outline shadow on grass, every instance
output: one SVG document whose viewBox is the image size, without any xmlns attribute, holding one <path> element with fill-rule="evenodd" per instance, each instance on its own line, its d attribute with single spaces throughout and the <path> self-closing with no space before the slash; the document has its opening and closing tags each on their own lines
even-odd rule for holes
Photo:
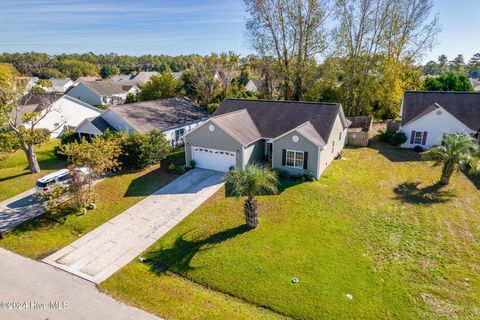
<svg viewBox="0 0 480 320">
<path fill-rule="evenodd" d="M 371 141 L 368 147 L 372 149 L 376 150 L 385 157 L 392 162 L 401 162 L 422 161 L 420 153 L 414 151 L 409 149 L 404 149 L 387 144 L 387 143 L 375 141 Z"/>
<path fill-rule="evenodd" d="M 448 201 L 455 196 L 455 192 L 440 189 L 445 186 L 438 183 L 423 188 L 419 188 L 420 182 L 406 182 L 399 185 L 393 189 L 396 194 L 396 199 L 406 203 L 421 204 L 429 205 L 437 203 L 443 203 Z"/>
<path fill-rule="evenodd" d="M 189 240 L 185 239 L 186 233 L 179 236 L 175 241 L 172 247 L 167 249 L 162 249 L 148 253 L 146 257 L 145 263 L 149 265 L 152 270 L 157 273 L 163 273 L 170 271 L 182 272 L 194 269 L 191 265 L 191 261 L 196 254 L 202 251 L 208 250 L 212 248 L 216 245 L 225 241 L 236 237 L 250 230 L 252 230 L 245 225 L 236 227 L 215 233 L 206 238 Z"/>
<path fill-rule="evenodd" d="M 465 176 L 474 184 L 478 191 L 479 189 L 480 191 L 480 174 L 475 175 L 464 172 Z"/>
<path fill-rule="evenodd" d="M 28 173 L 30 172 L 24 172 L 10 176 L 2 178 L 0 178 L 0 182 L 6 181 L 12 179 L 26 175 L 30 174 Z"/>
<path fill-rule="evenodd" d="M 167 157 L 166 159 L 162 160 L 162 166 L 166 168 L 172 163 L 176 166 L 186 165 L 185 160 L 185 153 L 184 148 L 177 148 L 179 149 L 174 149 Z"/>
<path fill-rule="evenodd" d="M 278 191 L 277 195 L 282 193 L 283 192 L 287 189 L 305 183 L 312 183 L 309 181 L 304 181 L 297 179 L 280 179 L 278 184 L 277 187 Z M 229 185 L 226 182 L 225 187 L 225 197 L 236 197 L 232 193 Z M 270 196 L 275 194 L 261 194 L 265 196 Z"/>
</svg>

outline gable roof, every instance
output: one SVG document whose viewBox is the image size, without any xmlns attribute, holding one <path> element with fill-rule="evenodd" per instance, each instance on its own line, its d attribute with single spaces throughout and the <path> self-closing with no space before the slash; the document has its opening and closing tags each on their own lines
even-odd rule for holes
<svg viewBox="0 0 480 320">
<path fill-rule="evenodd" d="M 470 92 L 454 92 L 432 91 L 408 91 L 404 94 L 402 110 L 402 118 L 401 125 L 404 126 L 432 111 L 440 106 L 469 128 L 476 131 L 480 129 L 480 93 Z"/>
<path fill-rule="evenodd" d="M 147 82 L 152 76 L 160 74 L 158 73 L 160 72 L 152 71 L 144 71 L 140 72 L 132 78 L 130 78 L 136 82 L 136 83 L 140 83 L 142 84 Z"/>
<path fill-rule="evenodd" d="M 474 91 L 476 91 L 476 92 L 480 91 L 480 79 L 477 79 L 471 78 L 469 79 Z"/>
<path fill-rule="evenodd" d="M 100 134 L 107 130 L 107 129 L 111 130 L 115 129 L 106 121 L 100 116 L 96 116 L 98 117 L 88 118 L 86 119 L 81 122 L 76 129 L 76 132 L 88 134 L 94 134 L 92 135 Z"/>
<path fill-rule="evenodd" d="M 328 141 L 336 117 L 339 112 L 343 115 L 340 104 L 315 102 L 283 101 L 263 100 L 225 99 L 214 113 L 214 118 L 229 113 L 241 110 L 246 110 L 259 133 L 262 138 L 275 138 L 283 134 L 299 127 L 306 126 L 300 130 L 307 136 L 306 138 L 315 140 L 317 144 L 321 145 L 321 140 Z M 344 126 L 347 127 L 348 123 L 343 119 Z"/>
<path fill-rule="evenodd" d="M 64 86 L 71 82 L 74 82 L 69 78 L 61 79 L 52 77 L 48 79 L 52 84 L 54 87 L 57 86 Z"/>
<path fill-rule="evenodd" d="M 247 144 L 251 142 L 259 139 L 262 137 L 247 110 L 244 109 L 237 111 L 220 115 L 211 119 L 215 123 L 239 142 L 243 144 Z"/>
<path fill-rule="evenodd" d="M 134 103 L 114 106 L 107 109 L 118 115 L 131 125 L 137 132 L 145 133 L 154 130 L 164 130 L 196 122 L 208 118 L 208 113 L 202 108 L 187 98 L 170 98 L 166 99 Z"/>
<path fill-rule="evenodd" d="M 103 81 L 85 81 L 80 84 L 87 87 L 101 96 L 107 96 L 107 97 L 115 95 L 122 94 L 126 93 L 132 86 L 126 86 L 119 81 L 115 82 L 116 81 L 101 80 Z"/>
</svg>

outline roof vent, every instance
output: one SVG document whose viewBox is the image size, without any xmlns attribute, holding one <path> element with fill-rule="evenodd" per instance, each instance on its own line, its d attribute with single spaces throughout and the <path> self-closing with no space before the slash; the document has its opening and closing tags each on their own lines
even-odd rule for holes
<svg viewBox="0 0 480 320">
<path fill-rule="evenodd" d="M 442 113 L 441 109 L 440 111 L 439 109 L 436 113 L 437 115 L 441 115 Z"/>
</svg>

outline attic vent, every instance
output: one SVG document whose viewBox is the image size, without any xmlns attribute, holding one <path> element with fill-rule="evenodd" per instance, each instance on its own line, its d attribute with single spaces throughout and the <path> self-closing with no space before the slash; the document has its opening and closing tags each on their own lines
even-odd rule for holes
<svg viewBox="0 0 480 320">
<path fill-rule="evenodd" d="M 440 111 L 439 109 L 436 113 L 437 115 L 441 115 L 442 113 L 441 109 Z"/>
<path fill-rule="evenodd" d="M 293 143 L 294 142 L 298 142 L 299 141 L 299 137 L 296 135 L 295 134 L 292 138 Z"/>
</svg>

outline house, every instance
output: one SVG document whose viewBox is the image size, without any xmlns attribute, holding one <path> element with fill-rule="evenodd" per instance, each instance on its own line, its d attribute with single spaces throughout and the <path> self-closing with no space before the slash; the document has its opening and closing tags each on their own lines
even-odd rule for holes
<svg viewBox="0 0 480 320">
<path fill-rule="evenodd" d="M 252 79 L 246 84 L 245 89 L 252 92 L 257 92 L 261 91 L 264 85 L 264 81 L 262 80 L 258 80 Z"/>
<path fill-rule="evenodd" d="M 133 80 L 136 84 L 140 85 L 144 84 L 149 81 L 151 77 L 155 75 L 159 75 L 159 72 L 153 71 L 143 71 L 138 73 L 130 80 Z"/>
<path fill-rule="evenodd" d="M 471 78 L 469 79 L 473 89 L 473 91 L 478 92 L 480 92 L 480 79 Z"/>
<path fill-rule="evenodd" d="M 202 108 L 187 98 L 169 98 L 165 99 L 141 102 L 110 107 L 97 117 L 93 119 L 87 119 L 75 130 L 81 135 L 86 135 L 90 136 L 102 133 L 107 129 L 118 131 L 124 131 L 146 133 L 154 130 L 158 130 L 164 132 L 166 139 L 175 147 L 183 145 L 184 135 L 204 122 L 208 117 L 208 113 Z"/>
<path fill-rule="evenodd" d="M 436 145 L 440 145 L 444 134 L 449 133 L 458 133 L 462 132 L 474 135 L 480 130 L 480 93 L 468 92 L 414 91 L 407 91 L 404 95 L 401 108 L 401 119 L 400 130 L 406 134 L 408 140 L 401 146 L 405 148 L 412 148 L 419 145 L 423 148 L 429 148 Z"/>
<path fill-rule="evenodd" d="M 51 78 L 47 79 L 52 83 L 52 87 L 51 91 L 55 93 L 65 93 L 70 87 L 74 85 L 74 81 L 73 81 L 69 78 L 62 79 L 58 78 L 51 77 Z"/>
<path fill-rule="evenodd" d="M 120 81 L 115 82 L 107 80 L 103 80 L 101 81 L 93 81 L 81 82 L 73 88 L 67 92 L 67 94 L 77 99 L 85 102 L 91 105 L 97 106 L 104 105 L 112 105 L 123 104 L 126 98 L 129 93 L 135 94 L 138 90 L 138 88 L 132 84 L 125 84 Z"/>
<path fill-rule="evenodd" d="M 64 131 L 68 129 L 75 129 L 81 122 L 87 118 L 98 116 L 102 111 L 88 104 L 67 95 L 59 94 L 32 94 L 24 97 L 23 106 L 21 109 L 22 115 L 28 112 L 38 112 L 45 116 L 37 123 L 36 128 L 48 129 L 51 133 L 51 137 L 56 137 L 61 136 Z M 49 111 L 47 113 L 47 107 Z"/>
<path fill-rule="evenodd" d="M 349 121 L 345 118 L 341 105 L 332 103 L 258 100 L 226 99 L 221 104 L 211 118 L 185 136 L 187 164 L 193 159 L 197 167 L 220 171 L 227 171 L 232 167 L 242 168 L 249 164 L 264 162 L 268 162 L 272 168 L 277 168 L 288 172 L 293 175 L 301 175 L 305 174 L 318 178 L 325 169 L 340 152 L 344 148 L 346 134 Z"/>
</svg>

